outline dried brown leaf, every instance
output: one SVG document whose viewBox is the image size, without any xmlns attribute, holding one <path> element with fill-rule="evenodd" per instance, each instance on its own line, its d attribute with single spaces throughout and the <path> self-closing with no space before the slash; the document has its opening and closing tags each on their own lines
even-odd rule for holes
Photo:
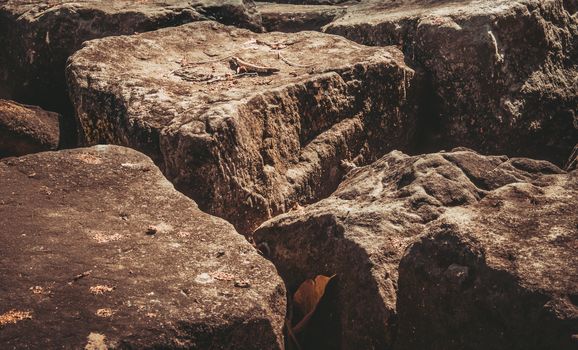
<svg viewBox="0 0 578 350">
<path fill-rule="evenodd" d="M 313 281 L 313 279 L 309 279 L 303 282 L 295 293 L 293 298 L 294 304 L 304 316 L 292 330 L 296 334 L 302 331 L 315 311 L 316 308 L 324 294 L 327 286 L 330 281 L 335 275 L 329 277 L 321 275 L 317 275 Z"/>
<path fill-rule="evenodd" d="M 25 311 L 12 310 L 0 315 L 0 327 L 2 327 L 8 324 L 14 324 L 20 321 L 28 319 L 32 319 L 32 312 L 30 311 Z"/>
</svg>

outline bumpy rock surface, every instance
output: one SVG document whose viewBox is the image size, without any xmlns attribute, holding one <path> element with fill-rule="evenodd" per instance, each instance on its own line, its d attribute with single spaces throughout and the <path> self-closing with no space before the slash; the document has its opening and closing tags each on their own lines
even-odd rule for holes
<svg viewBox="0 0 578 350">
<path fill-rule="evenodd" d="M 32 1 L 9 0 L 0 2 L 0 84 L 0 98 L 8 98 L 63 113 L 67 116 L 66 133 L 72 133 L 74 127 L 70 105 L 66 91 L 64 72 L 66 60 L 74 52 L 79 49 L 84 41 L 114 35 L 133 34 L 200 20 L 213 19 L 229 24 L 261 31 L 260 17 L 251 0 L 203 0 L 197 1 L 175 0 L 155 0 L 149 1 L 127 0 L 86 0 L 74 1 L 70 0 Z M 74 139 L 66 142 L 73 143 Z"/>
<path fill-rule="evenodd" d="M 465 148 L 450 152 L 411 157 L 395 150 L 370 166 L 352 170 L 347 178 L 331 196 L 305 208 L 279 216 L 265 223 L 255 231 L 254 238 L 262 250 L 270 256 L 290 290 L 294 290 L 302 281 L 318 274 L 328 275 L 337 274 L 337 295 L 333 306 L 340 321 L 342 348 L 385 348 L 393 345 L 396 334 L 397 314 L 398 266 L 406 248 L 425 234 L 438 218 L 453 207 L 472 207 L 489 197 L 510 193 L 507 185 L 516 182 L 525 187 L 544 192 L 544 203 L 555 211 L 557 198 L 556 187 L 546 187 L 551 183 L 571 182 L 574 178 L 550 163 L 520 158 L 509 159 L 504 156 L 482 156 Z M 546 246 L 537 245 L 531 249 L 552 260 L 544 264 L 561 264 L 571 270 L 571 261 L 563 261 L 572 252 L 564 237 L 558 246 L 559 258 Z M 576 209 L 565 207 L 558 219 L 564 230 L 575 223 Z M 521 238 L 527 228 L 513 219 L 518 213 L 511 213 L 511 232 L 520 234 L 519 246 L 530 245 Z M 569 272 L 567 276 L 559 276 L 561 290 L 572 283 L 576 284 L 575 271 Z M 576 201 L 578 193 L 570 188 L 564 194 L 564 200 Z M 518 260 L 529 273 L 534 268 L 529 257 Z M 536 232 L 532 237 L 541 235 L 539 242 L 550 240 L 550 233 L 545 230 Z M 404 335 L 419 338 L 422 334 L 405 332 Z M 509 198 L 504 197 L 501 205 L 507 208 Z M 511 204 L 516 206 L 517 200 L 514 196 Z M 539 216 L 532 219 L 538 222 L 543 218 Z M 419 294 L 421 290 L 414 290 L 412 295 Z M 544 218 L 545 224 L 554 218 Z M 534 276 L 538 282 L 541 276 Z M 512 253 L 522 255 L 526 252 Z"/>
<path fill-rule="evenodd" d="M 518 182 L 494 190 L 473 206 L 447 210 L 436 225 L 427 229 L 428 235 L 411 247 L 402 260 L 399 270 L 398 316 L 400 322 L 396 349 L 550 349 L 569 350 L 578 348 L 578 171 L 565 175 L 547 175 L 530 183 Z"/>
<path fill-rule="evenodd" d="M 257 8 L 262 18 L 263 27 L 268 31 L 295 32 L 306 30 L 314 30 L 321 31 L 322 27 L 334 20 L 337 17 L 345 13 L 346 7 L 342 6 L 320 5 L 300 5 L 267 3 L 258 3 Z"/>
<path fill-rule="evenodd" d="M 232 222 L 245 233 L 272 215 L 288 210 L 297 203 L 309 202 L 329 194 L 336 188 L 349 163 L 362 164 L 396 147 L 405 148 L 414 132 L 414 115 L 410 108 L 412 70 L 405 66 L 400 52 L 395 49 L 365 47 L 339 37 L 314 32 L 258 34 L 209 22 L 198 22 L 175 28 L 165 29 L 135 36 L 113 37 L 92 41 L 71 58 L 67 71 L 69 85 L 85 144 L 112 143 L 132 146 L 151 156 L 177 188 L 196 200 L 201 208 Z M 254 73 L 252 68 L 235 64 L 233 56 L 247 62 L 280 71 L 273 74 Z"/>
<path fill-rule="evenodd" d="M 350 6 L 347 13 L 324 28 L 327 33 L 339 34 L 361 43 L 371 45 L 401 45 L 409 61 L 416 67 L 424 70 L 424 85 L 429 91 L 421 102 L 426 102 L 424 119 L 439 118 L 428 127 L 434 130 L 429 136 L 429 143 L 441 148 L 460 146 L 472 147 L 479 151 L 547 159 L 562 165 L 577 139 L 578 81 L 578 17 L 568 12 L 576 10 L 575 1 L 551 0 L 481 0 L 459 1 L 400 0 L 394 1 L 365 0 L 356 6 Z"/>
<path fill-rule="evenodd" d="M 133 150 L 116 146 L 98 146 L 91 148 L 42 153 L 0 161 L 0 342 L 3 348 L 47 349 L 51 348 L 102 349 L 106 346 L 128 348 L 277 349 L 282 347 L 281 331 L 285 312 L 284 287 L 273 266 L 263 258 L 225 221 L 201 212 L 194 202 L 175 190 L 149 158 Z"/>
<path fill-rule="evenodd" d="M 45 111 L 37 107 L 24 105 L 11 101 L 0 99 L 0 157 L 14 156 L 18 156 L 42 151 L 53 150 L 58 147 L 59 139 L 59 114 Z"/>
</svg>

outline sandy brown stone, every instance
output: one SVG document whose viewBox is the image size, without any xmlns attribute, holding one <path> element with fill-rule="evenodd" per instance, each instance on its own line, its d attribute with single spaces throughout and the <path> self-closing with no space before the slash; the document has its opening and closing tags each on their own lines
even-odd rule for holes
<svg viewBox="0 0 578 350">
<path fill-rule="evenodd" d="M 254 248 L 225 221 L 201 212 L 193 201 L 176 191 L 149 158 L 131 149 L 115 146 L 97 146 L 90 148 L 42 153 L 0 161 L 0 318 L 12 321 L 0 325 L 0 342 L 3 348 L 36 349 L 67 348 L 72 349 L 114 347 L 127 348 L 282 349 L 281 331 L 285 312 L 284 286 L 271 263 L 258 255 Z M 250 283 L 250 288 L 237 288 L 232 280 L 219 278 L 224 275 Z M 150 225 L 157 228 L 154 237 L 145 233 Z"/>
<path fill-rule="evenodd" d="M 473 206 L 448 209 L 436 224 L 426 230 L 427 235 L 409 249 L 400 263 L 397 307 L 399 323 L 396 349 L 543 349 L 572 350 L 578 346 L 578 258 L 578 171 L 567 174 L 542 176 L 537 183 L 517 182 L 494 190 Z"/>
<path fill-rule="evenodd" d="M 34 0 L 30 1 L 8 0 L 0 2 L 0 85 L 0 98 L 7 98 L 57 111 L 65 116 L 65 135 L 67 144 L 75 144 L 72 110 L 67 94 L 64 73 L 66 61 L 71 54 L 80 48 L 84 41 L 114 35 L 121 35 L 154 30 L 159 28 L 175 26 L 194 21 L 213 19 L 224 23 L 262 31 L 261 20 L 251 0 L 143 0 Z"/>
<path fill-rule="evenodd" d="M 19 156 L 31 153 L 57 149 L 59 142 L 59 115 L 56 113 L 45 111 L 38 107 L 24 105 L 11 101 L 0 99 L 0 158 L 10 156 Z"/>
<path fill-rule="evenodd" d="M 365 45 L 399 45 L 414 68 L 423 72 L 424 97 L 421 99 L 424 123 L 425 150 L 467 146 L 486 153 L 505 153 L 512 156 L 522 156 L 550 160 L 561 166 L 578 138 L 578 65 L 578 17 L 570 14 L 576 10 L 575 1 L 551 0 L 473 0 L 463 1 L 395 0 L 363 0 L 359 4 L 348 7 L 347 13 L 325 27 L 324 32 L 342 35 Z"/>
<path fill-rule="evenodd" d="M 263 221 L 300 203 L 310 202 L 327 195 L 335 189 L 350 164 L 364 164 L 395 147 L 405 148 L 410 142 L 414 132 L 415 115 L 411 107 L 413 71 L 404 65 L 401 53 L 395 49 L 365 47 L 339 37 L 314 32 L 258 34 L 212 22 L 199 22 L 134 36 L 114 37 L 92 41 L 71 58 L 67 71 L 69 85 L 85 144 L 114 143 L 136 148 L 151 156 L 177 188 L 197 201 L 202 209 L 229 220 L 242 232 L 247 232 Z"/>
<path fill-rule="evenodd" d="M 400 317 L 397 312 L 398 296 L 398 269 L 405 250 L 422 236 L 446 214 L 451 215 L 453 208 L 471 208 L 495 193 L 501 193 L 512 183 L 539 189 L 543 186 L 551 211 L 555 211 L 557 194 L 553 186 L 551 193 L 548 187 L 553 181 L 570 183 L 575 178 L 548 162 L 501 156 L 483 156 L 467 149 L 457 149 L 453 151 L 417 156 L 409 156 L 397 151 L 390 153 L 371 165 L 353 170 L 331 196 L 312 205 L 277 217 L 264 223 L 255 231 L 254 238 L 258 245 L 271 258 L 287 285 L 288 290 L 292 292 L 306 279 L 320 274 L 328 276 L 336 274 L 336 293 L 329 308 L 334 316 L 335 326 L 324 333 L 315 335 L 317 339 L 332 339 L 337 342 L 331 345 L 347 349 L 370 348 L 391 348 L 396 338 Z M 559 219 L 564 228 L 575 224 L 576 209 L 565 208 Z M 570 201 L 576 201 L 576 190 L 570 188 L 563 196 L 571 195 Z M 512 221 L 512 234 L 525 229 Z M 402 336 L 420 339 L 420 332 L 406 333 Z M 571 273 L 562 280 L 567 284 L 576 282 Z M 502 206 L 509 206 L 509 198 L 504 197 Z M 569 261 L 565 265 L 569 271 L 573 263 Z M 411 292 L 419 296 L 420 290 L 416 289 Z M 518 199 L 512 198 L 512 205 L 516 205 Z M 414 318 L 403 321 L 411 323 Z M 519 245 L 530 244 L 520 241 Z M 532 220 L 540 221 L 539 216 Z"/>
</svg>

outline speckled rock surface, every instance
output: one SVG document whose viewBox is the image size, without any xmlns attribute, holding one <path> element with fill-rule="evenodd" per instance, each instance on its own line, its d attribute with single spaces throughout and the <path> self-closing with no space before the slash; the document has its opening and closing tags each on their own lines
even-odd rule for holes
<svg viewBox="0 0 578 350">
<path fill-rule="evenodd" d="M 244 30 L 208 22 L 199 22 L 135 36 L 114 37 L 92 41 L 71 58 L 66 74 L 85 144 L 112 143 L 131 146 L 151 156 L 177 188 L 197 201 L 202 209 L 228 220 L 244 233 L 274 215 L 288 210 L 298 203 L 306 203 L 331 194 L 351 164 L 364 164 L 394 148 L 403 148 L 409 144 L 415 129 L 415 115 L 411 107 L 413 71 L 405 66 L 400 52 L 395 49 L 365 47 L 339 37 L 315 32 L 257 34 Z M 258 74 L 233 62 L 233 57 L 278 71 L 272 74 Z"/>
<path fill-rule="evenodd" d="M 464 1 L 396 0 L 363 0 L 358 5 L 350 6 L 347 13 L 325 27 L 324 32 L 339 34 L 366 45 L 400 45 L 413 68 L 425 71 L 423 85 L 430 90 L 421 101 L 425 104 L 423 120 L 430 120 L 423 128 L 428 139 L 425 150 L 465 146 L 481 151 L 550 160 L 561 166 L 578 138 L 578 47 L 578 17 L 570 14 L 576 10 L 575 1 L 551 0 L 472 0 Z"/>
<path fill-rule="evenodd" d="M 19 104 L 13 101 L 4 100 L 0 99 L 0 157 L 14 156 L 18 156 L 42 151 L 53 150 L 57 148 L 59 143 L 59 115 L 51 112 L 45 111 L 37 107 Z"/>
<path fill-rule="evenodd" d="M 282 347 L 281 331 L 285 312 L 285 293 L 283 284 L 272 264 L 257 254 L 254 248 L 225 221 L 201 212 L 193 201 L 176 191 L 149 158 L 133 150 L 116 146 L 96 146 L 91 148 L 42 153 L 0 161 L 0 303 L 0 341 L 3 349 L 49 349 L 53 348 L 102 349 L 101 345 L 125 348 L 277 349 Z"/>
<path fill-rule="evenodd" d="M 74 52 L 79 49 L 84 41 L 114 35 L 133 34 L 200 20 L 213 19 L 227 24 L 239 26 L 261 31 L 261 20 L 251 0 L 201 0 L 197 1 L 179 0 L 112 0 L 9 0 L 0 2 L 0 84 L 0 98 L 9 98 L 19 102 L 37 105 L 49 110 L 57 111 L 67 117 L 65 128 L 67 143 L 74 144 L 74 126 L 72 112 L 66 91 L 64 70 L 67 58 Z"/>
<path fill-rule="evenodd" d="M 397 312 L 398 270 L 400 261 L 407 247 L 418 240 L 447 212 L 452 213 L 452 208 L 473 208 L 488 197 L 507 192 L 508 184 L 517 183 L 523 187 L 548 186 L 551 181 L 572 181 L 572 177 L 550 163 L 521 158 L 508 159 L 504 156 L 483 156 L 466 149 L 457 149 L 451 152 L 412 156 L 396 151 L 390 153 L 371 165 L 352 170 L 331 196 L 312 205 L 277 217 L 262 224 L 254 233 L 254 238 L 260 248 L 272 259 L 290 291 L 294 291 L 303 280 L 319 274 L 329 276 L 337 273 L 337 294 L 332 303 L 341 339 L 331 334 L 336 330 L 329 330 L 327 334 L 316 336 L 336 340 L 335 346 L 346 349 L 373 348 L 391 348 L 401 335 L 396 333 L 400 317 Z M 576 207 L 558 218 L 564 226 L 575 225 Z M 550 210 L 555 211 L 557 194 L 545 188 L 545 196 L 549 198 Z M 402 335 L 419 339 L 421 332 L 406 332 Z M 563 283 L 576 282 L 570 271 Z M 513 221 L 511 232 L 524 229 Z M 503 197 L 503 205 L 508 207 L 509 198 Z M 410 292 L 419 295 L 421 291 L 416 289 Z M 573 194 L 575 202 L 577 194 L 569 190 L 568 194 Z M 412 324 L 414 318 L 403 320 Z M 547 240 L 545 231 L 541 239 Z M 561 245 L 561 250 L 570 249 Z M 528 243 L 516 242 L 521 246 Z M 512 197 L 512 204 L 518 200 Z"/>
<path fill-rule="evenodd" d="M 578 171 L 567 174 L 543 176 L 532 182 L 516 182 L 492 191 L 476 204 L 467 207 L 448 209 L 433 227 L 427 229 L 427 235 L 409 249 L 402 260 L 399 269 L 398 315 L 399 327 L 397 349 L 520 349 L 549 349 L 570 350 L 578 347 L 578 182 Z"/>
</svg>

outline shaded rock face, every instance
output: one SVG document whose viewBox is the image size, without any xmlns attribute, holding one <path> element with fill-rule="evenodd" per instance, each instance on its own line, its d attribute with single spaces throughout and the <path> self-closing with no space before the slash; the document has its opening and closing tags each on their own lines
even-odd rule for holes
<svg viewBox="0 0 578 350">
<path fill-rule="evenodd" d="M 499 193 L 511 183 L 519 183 L 528 187 L 544 188 L 544 195 L 552 203 L 556 201 L 557 194 L 549 191 L 548 186 L 553 180 L 571 182 L 571 177 L 549 162 L 501 156 L 483 156 L 466 149 L 457 149 L 451 152 L 414 156 L 409 156 L 397 151 L 390 153 L 371 165 L 352 170 L 331 196 L 305 208 L 281 215 L 262 224 L 254 233 L 254 240 L 276 265 L 289 290 L 294 291 L 301 282 L 318 274 L 328 275 L 337 274 L 337 294 L 333 305 L 341 330 L 340 347 L 345 348 L 391 348 L 395 344 L 397 325 L 402 319 L 397 313 L 398 279 L 399 264 L 407 247 L 428 233 L 430 226 L 437 224 L 441 216 L 455 208 L 469 208 L 495 193 Z M 575 211 L 559 218 L 565 227 L 572 224 Z M 563 277 L 564 283 L 575 283 L 573 275 Z M 512 232 L 525 229 L 512 221 Z M 420 338 L 420 333 L 411 334 L 407 330 L 404 335 Z M 411 325 L 414 320 L 410 318 L 403 321 Z M 508 198 L 504 198 L 503 205 L 508 206 Z M 419 294 L 420 288 L 411 292 Z"/>
<path fill-rule="evenodd" d="M 310 5 L 314 6 L 319 5 L 337 5 L 339 4 L 348 2 L 348 0 L 274 0 L 272 1 L 265 1 L 266 4 L 267 3 L 291 4 L 302 5 Z M 257 2 L 265 2 L 261 0 L 260 0 L 257 0 Z"/>
<path fill-rule="evenodd" d="M 110 143 L 126 145 L 141 150 L 151 156 L 177 188 L 196 200 L 202 209 L 229 220 L 242 232 L 248 232 L 261 222 L 300 203 L 310 202 L 328 195 L 334 190 L 349 166 L 366 163 L 395 147 L 404 147 L 410 143 L 414 132 L 415 115 L 411 108 L 413 71 L 405 66 L 400 52 L 394 49 L 364 47 L 339 37 L 314 32 L 257 34 L 244 30 L 208 22 L 199 22 L 135 36 L 115 37 L 92 41 L 71 58 L 66 72 L 85 144 Z M 251 65 L 255 65 L 279 71 L 273 74 L 255 73 Z"/>
<path fill-rule="evenodd" d="M 124 348 L 278 349 L 282 347 L 281 331 L 285 312 L 285 296 L 284 287 L 272 264 L 257 254 L 253 247 L 225 221 L 201 212 L 193 201 L 176 191 L 149 158 L 133 150 L 115 146 L 98 146 L 90 148 L 44 153 L 0 161 L 0 285 L 0 317 L 2 321 L 0 339 L 4 348 L 75 348 L 102 349 L 99 345 Z"/>
<path fill-rule="evenodd" d="M 425 149 L 461 146 L 471 147 L 483 152 L 508 154 L 549 160 L 562 165 L 578 137 L 576 112 L 578 108 L 578 18 L 568 12 L 571 1 L 553 0 L 429 1 L 425 0 L 383 1 L 368 1 L 349 8 L 347 13 L 324 28 L 327 33 L 339 34 L 358 42 L 370 45 L 402 45 L 407 60 L 423 71 L 425 92 L 423 122 L 431 131 L 425 135 Z"/>
<path fill-rule="evenodd" d="M 0 99 L 0 157 L 15 156 L 19 156 L 42 151 L 53 150 L 57 148 L 59 143 L 59 115 L 51 112 L 45 111 L 37 107 L 24 105 L 11 101 Z"/>
<path fill-rule="evenodd" d="M 293 5 L 269 3 L 258 3 L 257 8 L 262 18 L 263 27 L 268 31 L 295 32 L 306 30 L 314 30 L 321 31 L 322 27 L 328 24 L 337 17 L 345 13 L 346 7 L 327 5 L 317 5 L 313 6 L 307 5 Z"/>
<path fill-rule="evenodd" d="M 65 127 L 68 145 L 75 143 L 72 109 L 67 95 L 64 71 L 66 61 L 71 54 L 80 48 L 84 41 L 113 35 L 132 34 L 136 32 L 144 32 L 200 20 L 212 19 L 260 31 L 261 29 L 260 18 L 251 0 L 197 1 L 171 0 L 136 1 L 132 0 L 110 1 L 106 0 L 60 1 L 32 1 L 8 0 L 0 4 L 0 58 L 0 98 L 8 98 L 35 105 L 62 113 L 67 117 Z"/>
<path fill-rule="evenodd" d="M 457 210 L 448 210 L 438 224 L 427 229 L 427 235 L 409 249 L 402 260 L 399 268 L 398 317 L 400 321 L 396 349 L 575 349 L 578 345 L 578 260 L 576 253 L 578 246 L 578 171 L 565 175 L 551 175 L 540 178 L 537 183 L 513 183 L 493 191 L 475 205 Z"/>
</svg>

